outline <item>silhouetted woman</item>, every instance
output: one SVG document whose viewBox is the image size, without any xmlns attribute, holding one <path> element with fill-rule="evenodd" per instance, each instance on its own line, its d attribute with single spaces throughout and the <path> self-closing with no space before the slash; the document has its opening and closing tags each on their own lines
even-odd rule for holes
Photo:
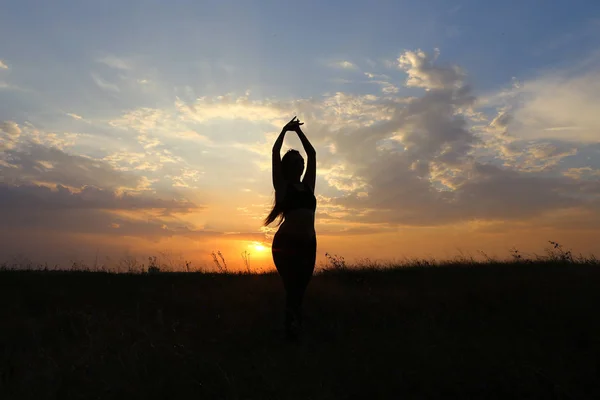
<svg viewBox="0 0 600 400">
<path fill-rule="evenodd" d="M 316 256 L 316 233 L 314 228 L 316 204 L 314 193 L 316 177 L 316 152 L 300 128 L 301 123 L 294 117 L 282 130 L 272 149 L 272 176 L 275 193 L 275 202 L 272 210 L 264 222 L 265 227 L 279 217 L 278 224 L 279 228 L 274 237 L 272 247 L 273 260 L 283 282 L 286 293 L 285 329 L 287 338 L 295 338 L 298 334 L 302 324 L 301 306 L 305 291 L 314 271 Z M 286 131 L 293 131 L 298 134 L 308 157 L 306 172 L 302 181 L 300 179 L 304 170 L 304 159 L 297 150 L 290 149 L 281 159 L 280 153 Z"/>
</svg>

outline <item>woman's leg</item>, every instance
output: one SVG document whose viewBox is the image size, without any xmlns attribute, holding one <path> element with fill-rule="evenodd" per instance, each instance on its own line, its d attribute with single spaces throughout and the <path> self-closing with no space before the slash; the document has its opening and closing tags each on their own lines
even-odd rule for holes
<svg viewBox="0 0 600 400">
<path fill-rule="evenodd" d="M 293 308 L 292 306 L 294 298 L 294 284 L 295 278 L 293 275 L 294 270 L 293 268 L 294 248 L 292 238 L 288 235 L 278 232 L 274 236 L 272 247 L 272 254 L 275 266 L 282 280 L 286 294 L 285 297 L 285 328 L 288 335 L 291 333 L 291 325 L 294 318 Z"/>
<path fill-rule="evenodd" d="M 301 320 L 301 309 L 305 293 L 314 271 L 316 259 L 316 238 L 314 237 L 302 241 L 299 247 L 299 253 L 297 259 L 297 264 L 295 270 L 296 273 L 293 285 L 294 287 L 294 297 L 293 304 L 298 312 L 298 316 Z"/>
<path fill-rule="evenodd" d="M 294 236 L 277 233 L 273 241 L 272 252 L 275 265 L 282 279 L 286 293 L 286 302 L 285 325 L 287 334 L 292 334 L 294 324 L 301 325 L 301 308 L 303 297 L 314 270 L 316 255 L 316 238 L 305 239 L 292 237 Z"/>
</svg>

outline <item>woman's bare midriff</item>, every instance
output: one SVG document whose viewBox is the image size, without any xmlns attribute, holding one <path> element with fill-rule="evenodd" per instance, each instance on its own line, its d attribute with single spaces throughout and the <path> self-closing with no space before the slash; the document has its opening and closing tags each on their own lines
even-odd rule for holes
<svg viewBox="0 0 600 400">
<path fill-rule="evenodd" d="M 301 238 L 311 238 L 317 235 L 314 227 L 315 213 L 309 209 L 296 209 L 290 211 L 285 214 L 283 223 L 279 226 L 278 232 L 284 233 L 287 235 L 292 235 Z"/>
</svg>

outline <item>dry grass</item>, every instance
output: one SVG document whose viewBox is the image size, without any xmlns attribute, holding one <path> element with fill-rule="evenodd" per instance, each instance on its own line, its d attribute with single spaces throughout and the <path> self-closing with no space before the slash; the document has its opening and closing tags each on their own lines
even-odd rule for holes
<svg viewBox="0 0 600 400">
<path fill-rule="evenodd" d="M 283 289 L 277 274 L 187 273 L 120 273 L 69 271 L 0 271 L 0 399 L 177 398 L 260 399 L 464 398 L 600 398 L 600 321 L 596 316 L 600 301 L 600 267 L 594 258 L 561 257 L 556 250 L 539 260 L 522 257 L 509 262 L 456 260 L 446 264 L 429 260 L 399 268 L 363 260 L 362 265 L 347 265 L 334 255 L 310 285 L 306 300 L 306 331 L 302 342 L 295 344 L 282 340 Z"/>
</svg>

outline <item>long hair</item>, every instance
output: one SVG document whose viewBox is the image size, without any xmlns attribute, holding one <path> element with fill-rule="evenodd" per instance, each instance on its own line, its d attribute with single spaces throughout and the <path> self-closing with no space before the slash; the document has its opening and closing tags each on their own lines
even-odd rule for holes
<svg viewBox="0 0 600 400">
<path fill-rule="evenodd" d="M 300 155 L 299 151 L 290 148 L 282 158 L 281 162 L 283 175 L 286 181 L 290 181 L 293 179 L 292 174 L 292 165 L 291 163 L 292 159 L 291 155 L 294 154 Z M 275 226 L 279 226 L 283 221 L 283 212 L 282 205 L 277 201 L 277 197 L 278 196 L 274 195 L 273 205 L 272 209 L 264 221 L 264 226 L 271 224 L 275 219 L 280 218 Z"/>
</svg>

